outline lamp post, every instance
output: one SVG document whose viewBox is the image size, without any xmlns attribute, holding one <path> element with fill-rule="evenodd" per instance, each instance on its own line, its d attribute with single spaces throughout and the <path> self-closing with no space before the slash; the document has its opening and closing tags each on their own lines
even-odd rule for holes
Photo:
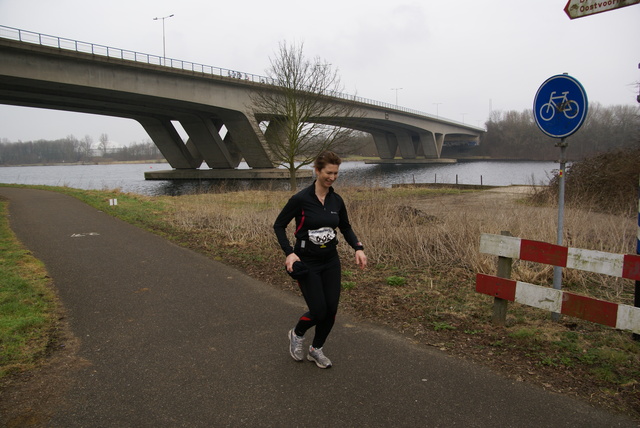
<svg viewBox="0 0 640 428">
<path fill-rule="evenodd" d="M 439 118 L 439 110 L 438 106 L 443 103 L 433 103 L 436 107 L 436 117 Z"/>
<path fill-rule="evenodd" d="M 166 65 L 166 52 L 165 33 L 165 19 L 175 16 L 172 14 L 164 17 L 156 17 L 152 19 L 155 20 L 162 20 L 163 30 L 163 57 L 165 65 Z"/>
<path fill-rule="evenodd" d="M 395 105 L 398 106 L 398 91 L 404 89 L 402 88 L 391 88 L 391 90 L 395 90 L 396 92 L 395 101 Z"/>
</svg>

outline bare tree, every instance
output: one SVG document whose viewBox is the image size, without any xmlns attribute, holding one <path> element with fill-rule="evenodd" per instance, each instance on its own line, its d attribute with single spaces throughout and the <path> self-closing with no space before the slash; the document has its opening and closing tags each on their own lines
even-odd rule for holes
<svg viewBox="0 0 640 428">
<path fill-rule="evenodd" d="M 109 139 L 108 134 L 104 133 L 102 133 L 100 137 L 99 142 L 98 148 L 102 153 L 103 157 L 107 157 L 106 156 L 108 152 L 109 144 Z"/>
<path fill-rule="evenodd" d="M 312 163 L 317 154 L 325 150 L 331 150 L 349 140 L 354 131 L 346 126 L 361 116 L 354 104 L 347 100 L 336 100 L 334 97 L 343 91 L 337 70 L 332 69 L 331 64 L 316 58 L 312 60 L 305 58 L 302 45 L 288 45 L 282 41 L 275 57 L 270 59 L 271 67 L 266 71 L 271 83 L 256 91 L 252 97 L 253 111 L 257 120 L 263 124 L 269 122 L 264 134 L 276 162 L 289 170 L 292 191 L 297 189 L 296 174 L 299 169 Z"/>
<path fill-rule="evenodd" d="M 85 135 L 84 139 L 79 142 L 79 147 L 81 154 L 85 160 L 87 160 L 91 158 L 91 153 L 93 144 L 93 140 L 91 136 L 87 135 Z"/>
</svg>

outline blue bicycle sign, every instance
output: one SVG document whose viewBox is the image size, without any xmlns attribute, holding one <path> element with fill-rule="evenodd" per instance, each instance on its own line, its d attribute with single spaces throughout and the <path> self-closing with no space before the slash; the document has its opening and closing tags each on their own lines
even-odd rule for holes
<svg viewBox="0 0 640 428">
<path fill-rule="evenodd" d="M 583 87 L 577 80 L 566 74 L 552 76 L 542 84 L 537 93 L 534 102 L 534 114 L 537 125 L 545 134 L 555 138 L 564 138 L 576 132 L 585 120 L 587 111 L 587 98 Z"/>
<path fill-rule="evenodd" d="M 553 96 L 557 93 L 554 90 L 551 94 L 548 102 L 543 105 L 540 110 L 540 118 L 545 121 L 552 120 L 556 112 L 557 111 L 563 113 L 567 119 L 573 119 L 578 115 L 580 108 L 577 102 L 573 100 L 569 100 L 567 97 L 568 91 L 563 92 L 560 96 Z"/>
</svg>

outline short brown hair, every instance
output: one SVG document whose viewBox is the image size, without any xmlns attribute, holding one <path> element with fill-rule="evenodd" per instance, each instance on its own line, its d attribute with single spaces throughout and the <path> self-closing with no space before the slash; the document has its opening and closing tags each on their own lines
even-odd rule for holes
<svg viewBox="0 0 640 428">
<path fill-rule="evenodd" d="M 329 164 L 335 165 L 339 166 L 342 162 L 340 157 L 335 153 L 331 151 L 324 151 L 317 156 L 314 162 L 314 166 L 317 170 L 321 170 Z"/>
</svg>

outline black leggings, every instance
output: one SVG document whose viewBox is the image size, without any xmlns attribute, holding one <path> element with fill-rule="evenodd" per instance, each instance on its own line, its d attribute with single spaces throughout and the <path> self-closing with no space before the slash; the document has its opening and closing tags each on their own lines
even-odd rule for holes
<svg viewBox="0 0 640 428">
<path fill-rule="evenodd" d="M 324 344 L 335 322 L 341 289 L 341 263 L 336 251 L 335 255 L 325 258 L 301 258 L 309 269 L 309 274 L 303 279 L 298 282 L 309 311 L 300 317 L 294 331 L 299 336 L 303 336 L 309 328 L 316 326 L 312 347 L 321 348 Z"/>
</svg>

